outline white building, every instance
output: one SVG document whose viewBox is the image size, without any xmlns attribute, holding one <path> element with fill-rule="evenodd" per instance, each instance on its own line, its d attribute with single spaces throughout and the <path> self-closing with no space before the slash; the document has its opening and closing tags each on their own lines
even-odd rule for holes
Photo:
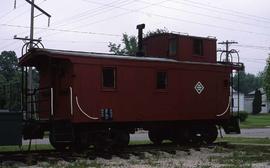
<svg viewBox="0 0 270 168">
<path fill-rule="evenodd" d="M 233 108 L 233 112 L 237 112 L 238 110 L 238 105 L 239 107 L 239 111 L 244 111 L 244 105 L 245 101 L 244 94 L 239 92 L 239 99 L 238 96 L 238 92 L 233 89 L 233 100 L 232 104 Z"/>
<path fill-rule="evenodd" d="M 255 91 L 251 91 L 253 92 L 247 93 L 249 94 L 245 96 L 244 105 L 244 110 L 249 113 L 252 113 L 253 101 L 255 93 Z M 259 89 L 262 95 L 262 111 L 259 113 L 268 113 L 270 109 L 270 103 L 267 99 L 266 93 L 265 92 L 263 88 L 261 88 Z"/>
</svg>

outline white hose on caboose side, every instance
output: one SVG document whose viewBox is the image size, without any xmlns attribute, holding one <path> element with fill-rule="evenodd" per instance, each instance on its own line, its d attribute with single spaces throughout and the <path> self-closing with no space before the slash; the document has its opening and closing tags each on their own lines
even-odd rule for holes
<svg viewBox="0 0 270 168">
<path fill-rule="evenodd" d="M 53 93 L 54 95 L 53 88 L 50 88 L 50 94 L 51 98 L 50 96 L 51 100 L 50 98 L 50 104 L 51 116 L 55 115 L 54 114 L 54 97 Z"/>
<path fill-rule="evenodd" d="M 70 111 L 71 109 L 70 113 L 71 111 L 71 116 L 73 116 L 73 91 L 71 86 L 69 87 L 70 91 Z"/>
<path fill-rule="evenodd" d="M 94 120 L 98 120 L 99 118 L 89 116 L 88 114 L 83 111 L 78 102 L 78 98 L 76 95 L 75 99 L 76 97 L 76 103 L 78 108 L 81 112 L 83 114 L 88 118 Z"/>
<path fill-rule="evenodd" d="M 223 113 L 217 115 L 215 116 L 220 117 L 227 113 L 230 107 L 231 101 L 231 96 L 229 96 L 228 105 L 226 109 Z"/>
</svg>

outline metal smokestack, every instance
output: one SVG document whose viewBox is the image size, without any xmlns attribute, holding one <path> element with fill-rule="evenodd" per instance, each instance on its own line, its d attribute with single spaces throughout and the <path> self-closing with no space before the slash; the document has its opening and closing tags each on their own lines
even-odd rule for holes
<svg viewBox="0 0 270 168">
<path fill-rule="evenodd" d="M 138 33 L 138 51 L 136 52 L 136 56 L 144 56 L 143 48 L 142 44 L 143 36 L 143 29 L 145 28 L 145 24 L 139 24 L 141 25 L 137 25 Z"/>
</svg>

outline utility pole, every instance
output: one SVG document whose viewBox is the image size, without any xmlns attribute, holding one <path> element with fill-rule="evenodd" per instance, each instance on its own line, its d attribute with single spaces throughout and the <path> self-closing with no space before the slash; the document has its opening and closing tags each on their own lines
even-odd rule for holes
<svg viewBox="0 0 270 168">
<path fill-rule="evenodd" d="M 232 44 L 238 44 L 238 42 L 232 41 L 231 41 L 225 40 L 227 41 L 220 42 L 217 44 L 225 45 L 226 49 L 224 50 L 217 50 L 220 52 L 225 52 L 226 54 L 226 62 L 229 62 L 229 55 L 231 52 L 231 50 L 229 50 L 229 45 Z"/>
<path fill-rule="evenodd" d="M 24 0 L 27 2 L 31 5 L 31 9 L 30 26 L 30 38 L 22 38 L 15 36 L 14 35 L 14 39 L 26 41 L 29 41 L 29 46 L 28 50 L 32 49 L 35 46 L 33 45 L 34 41 L 36 41 L 40 42 L 42 40 L 38 39 L 34 39 L 34 18 L 40 15 L 35 16 L 34 14 L 35 8 L 39 10 L 40 12 L 48 17 L 48 25 L 49 27 L 50 19 L 51 15 L 46 12 L 38 6 L 35 4 L 35 0 Z M 28 89 L 31 90 L 32 90 L 32 67 L 29 67 L 28 76 Z M 14 7 L 15 9 L 16 7 L 16 0 L 15 0 Z"/>
<path fill-rule="evenodd" d="M 39 42 L 42 40 L 40 39 L 34 39 L 34 19 L 42 14 L 46 15 L 48 18 L 48 25 L 49 27 L 50 19 L 51 15 L 46 12 L 38 6 L 35 4 L 35 0 L 24 0 L 31 5 L 31 9 L 30 24 L 30 38 L 24 37 L 26 38 L 21 38 L 16 36 L 15 34 L 14 39 L 26 41 L 28 41 L 29 45 L 26 46 L 28 46 L 28 50 L 32 49 L 34 46 L 34 42 Z M 28 71 L 27 86 L 28 84 L 27 89 L 31 91 L 33 89 L 32 74 L 32 67 L 29 67 Z M 36 16 L 34 15 L 35 13 L 35 9 L 37 9 L 42 13 Z M 15 0 L 14 4 L 14 8 L 16 8 L 16 0 Z M 31 112 L 31 105 L 29 105 L 29 109 Z M 26 70 L 27 72 L 27 67 Z"/>
<path fill-rule="evenodd" d="M 32 0 L 31 9 L 30 25 L 30 49 L 33 48 L 33 44 L 34 34 L 34 0 Z"/>
<path fill-rule="evenodd" d="M 33 47 L 34 31 L 34 0 L 32 0 L 31 9 L 30 25 L 30 48 L 28 49 L 32 49 Z M 27 81 L 28 79 L 28 89 L 31 91 L 33 89 L 32 78 L 32 67 L 29 67 L 28 77 Z M 31 108 L 31 106 L 29 107 Z M 31 111 L 31 109 L 29 110 Z"/>
</svg>

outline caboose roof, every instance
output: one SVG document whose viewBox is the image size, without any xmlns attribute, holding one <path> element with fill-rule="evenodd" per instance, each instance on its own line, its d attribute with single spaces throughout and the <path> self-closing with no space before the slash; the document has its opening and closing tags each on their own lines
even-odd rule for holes
<svg viewBox="0 0 270 168">
<path fill-rule="evenodd" d="M 33 62 L 33 60 L 38 59 L 37 57 L 43 56 L 67 58 L 76 57 L 81 57 L 98 58 L 103 59 L 101 58 L 108 59 L 120 59 L 129 60 L 148 61 L 168 62 L 179 62 L 179 61 L 172 59 L 165 58 L 149 57 L 143 57 L 124 55 L 118 55 L 106 53 L 85 52 L 79 51 L 59 50 L 50 49 L 46 49 L 34 48 L 21 57 L 20 60 L 19 64 L 22 65 L 31 65 L 31 62 Z"/>
<path fill-rule="evenodd" d="M 216 37 L 212 36 L 205 37 L 197 36 L 190 35 L 186 33 L 177 32 L 173 32 L 169 33 L 165 32 L 163 33 L 154 33 L 144 38 L 144 40 L 150 39 L 154 37 L 162 37 L 167 36 L 178 37 L 193 38 L 199 39 L 212 40 L 216 41 L 217 40 Z"/>
<path fill-rule="evenodd" d="M 142 61 L 147 62 L 162 62 L 173 63 L 194 64 L 204 65 L 217 66 L 233 66 L 219 63 L 196 62 L 184 61 L 180 61 L 173 59 L 166 58 L 150 57 L 143 57 L 123 55 L 117 55 L 106 53 L 85 52 L 79 51 L 59 50 L 49 49 L 45 49 L 35 48 L 33 49 L 32 49 L 21 57 L 19 60 L 19 65 L 22 66 L 36 66 L 39 62 L 43 62 L 43 59 L 49 58 L 48 57 L 52 58 L 69 59 L 72 63 L 72 59 L 77 58 L 89 58 L 104 59 L 117 60 L 115 59 L 124 60 Z"/>
</svg>

